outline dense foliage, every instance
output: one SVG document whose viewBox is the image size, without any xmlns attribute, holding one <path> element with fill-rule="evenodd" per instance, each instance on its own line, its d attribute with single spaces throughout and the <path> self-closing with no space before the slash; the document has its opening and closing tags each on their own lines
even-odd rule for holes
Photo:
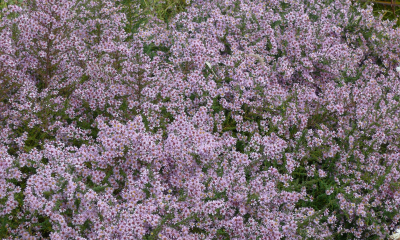
<svg viewBox="0 0 400 240">
<path fill-rule="evenodd" d="M 27 0 L 19 5 L 9 5 L 3 10 L 0 26 L 0 220 L 0 237 L 12 239 L 360 239 L 385 239 L 399 226 L 400 178 L 398 162 L 400 158 L 400 75 L 396 70 L 400 60 L 400 30 L 392 28 L 395 23 L 373 16 L 371 6 L 365 9 L 349 1 L 271 0 L 209 0 L 181 1 L 177 16 L 165 12 L 166 19 L 150 18 L 142 19 L 144 12 L 136 6 L 108 0 Z"/>
</svg>

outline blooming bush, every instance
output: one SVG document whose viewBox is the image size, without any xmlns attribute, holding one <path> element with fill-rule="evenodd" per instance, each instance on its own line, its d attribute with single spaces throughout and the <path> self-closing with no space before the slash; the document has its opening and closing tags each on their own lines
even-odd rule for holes
<svg viewBox="0 0 400 240">
<path fill-rule="evenodd" d="M 110 0 L 30 0 L 21 6 L 11 5 L 4 9 L 0 25 L 0 165 L 0 204 L 1 237 L 12 239 L 352 239 L 385 239 L 399 226 L 400 186 L 398 161 L 400 157 L 400 83 L 399 73 L 400 31 L 393 28 L 394 22 L 384 21 L 372 15 L 372 6 L 365 9 L 348 1 L 298 1 L 200 0 L 188 2 L 186 10 L 174 16 L 168 24 L 156 18 L 150 18 L 134 31 L 130 25 L 133 21 L 124 7 Z"/>
</svg>

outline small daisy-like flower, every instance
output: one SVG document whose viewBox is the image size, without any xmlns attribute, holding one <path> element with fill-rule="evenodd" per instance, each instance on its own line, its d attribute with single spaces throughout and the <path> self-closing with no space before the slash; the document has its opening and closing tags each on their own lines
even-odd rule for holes
<svg viewBox="0 0 400 240">
<path fill-rule="evenodd" d="M 328 224 L 332 224 L 336 221 L 336 217 L 334 216 L 332 216 L 328 218 Z"/>
<path fill-rule="evenodd" d="M 397 229 L 395 233 L 392 235 L 390 237 L 391 240 L 400 240 L 400 229 Z"/>
<path fill-rule="evenodd" d="M 400 72 L 400 67 L 399 65 L 396 69 L 397 72 Z"/>
</svg>

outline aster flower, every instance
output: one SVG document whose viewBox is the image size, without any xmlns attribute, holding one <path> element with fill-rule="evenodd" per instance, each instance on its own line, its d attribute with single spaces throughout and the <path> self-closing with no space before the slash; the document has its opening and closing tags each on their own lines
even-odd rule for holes
<svg viewBox="0 0 400 240">
<path fill-rule="evenodd" d="M 390 236 L 390 239 L 393 240 L 399 240 L 400 238 L 400 229 L 397 229 L 395 233 Z"/>
</svg>

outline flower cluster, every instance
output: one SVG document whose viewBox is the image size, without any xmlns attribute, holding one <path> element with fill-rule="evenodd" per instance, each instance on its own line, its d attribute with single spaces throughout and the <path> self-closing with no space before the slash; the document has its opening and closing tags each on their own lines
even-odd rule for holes
<svg viewBox="0 0 400 240">
<path fill-rule="evenodd" d="M 132 28 L 122 5 L 110 0 L 32 0 L 20 5 L 10 5 L 3 11 L 0 26 L 0 221 L 7 224 L 0 234 L 5 239 L 324 239 L 331 238 L 384 239 L 400 225 L 400 178 L 398 162 L 400 158 L 400 79 L 399 72 L 400 32 L 393 29 L 394 23 L 374 17 L 370 6 L 365 9 L 349 1 L 261 0 L 206 0 L 186 1 L 187 8 L 166 23 L 152 16 L 134 32 L 126 31 Z"/>
</svg>

